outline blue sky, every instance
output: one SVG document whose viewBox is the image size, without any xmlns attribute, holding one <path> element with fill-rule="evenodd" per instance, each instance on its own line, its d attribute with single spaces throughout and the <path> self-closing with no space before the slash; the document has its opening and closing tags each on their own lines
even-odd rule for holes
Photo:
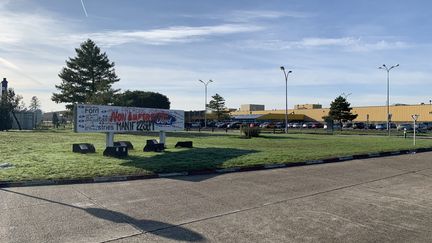
<svg viewBox="0 0 432 243">
<path fill-rule="evenodd" d="M 224 97 L 229 108 L 239 108 L 241 104 L 252 103 L 266 105 L 266 109 L 284 109 L 285 85 L 283 74 L 279 68 L 282 64 L 293 72 L 289 78 L 288 87 L 289 106 L 305 103 L 319 103 L 327 106 L 337 96 L 343 93 L 349 94 L 348 99 L 355 106 L 384 105 L 386 101 L 386 73 L 376 68 L 382 64 L 393 65 L 399 63 L 400 67 L 391 71 L 390 103 L 428 103 L 432 96 L 430 89 L 432 69 L 431 57 L 432 1 L 376 1 L 368 0 L 360 1 L 332 0 L 238 1 L 172 0 L 168 1 L 146 0 L 125 1 L 103 0 L 83 0 L 87 13 L 87 17 L 79 0 L 0 0 L 0 76 L 7 78 L 16 92 L 23 95 L 26 104 L 34 94 L 41 99 L 43 111 L 63 110 L 64 106 L 50 101 L 51 94 L 56 91 L 54 85 L 60 83 L 58 75 L 67 58 L 75 56 L 74 48 L 88 38 L 93 39 L 116 65 L 116 71 L 121 80 L 115 87 L 122 89 L 156 91 L 168 96 L 174 109 L 195 110 L 204 107 L 204 87 L 198 80 L 215 80 L 208 87 L 209 96 L 218 93 Z"/>
</svg>

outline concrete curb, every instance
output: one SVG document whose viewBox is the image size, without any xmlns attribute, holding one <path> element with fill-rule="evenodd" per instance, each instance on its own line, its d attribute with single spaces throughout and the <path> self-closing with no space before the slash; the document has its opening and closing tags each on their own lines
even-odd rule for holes
<svg viewBox="0 0 432 243">
<path fill-rule="evenodd" d="M 352 160 L 382 157 L 395 156 L 404 154 L 428 152 L 432 151 L 432 147 L 430 148 L 421 148 L 409 150 L 403 150 L 374 153 L 361 154 L 346 156 L 329 158 L 321 160 L 312 160 L 300 162 L 282 163 L 259 165 L 254 165 L 246 167 L 237 167 L 221 169 L 208 169 L 193 171 L 180 172 L 164 173 L 160 173 L 144 175 L 118 176 L 106 177 L 100 177 L 77 179 L 66 179 L 44 180 L 18 181 L 19 182 L 11 181 L 0 181 L 0 188 L 13 187 L 39 186 L 54 185 L 76 184 L 110 182 L 124 181 L 159 178 L 166 178 L 191 175 L 222 174 L 226 173 L 241 172 L 272 169 L 319 164 L 328 163 L 334 163 Z"/>
</svg>

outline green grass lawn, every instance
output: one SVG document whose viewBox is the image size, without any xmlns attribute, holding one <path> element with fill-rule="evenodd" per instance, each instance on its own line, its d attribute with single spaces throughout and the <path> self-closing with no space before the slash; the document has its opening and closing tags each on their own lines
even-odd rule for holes
<svg viewBox="0 0 432 243">
<path fill-rule="evenodd" d="M 0 169 L 0 181 L 13 181 L 37 179 L 64 179 L 119 175 L 139 175 L 164 172 L 174 172 L 207 169 L 237 167 L 264 164 L 295 162 L 356 154 L 414 148 L 411 139 L 361 136 L 332 136 L 304 134 L 265 134 L 258 138 L 246 139 L 240 138 L 239 134 L 185 132 L 175 133 L 167 133 L 167 151 L 162 153 L 146 153 L 142 152 L 146 139 L 157 138 L 157 133 L 151 136 L 135 135 L 116 135 L 115 140 L 130 140 L 136 149 L 128 152 L 130 156 L 124 159 L 111 158 L 102 156 L 105 144 L 105 134 L 79 134 L 64 130 L 39 132 L 0 132 L 0 163 L 9 162 L 16 167 L 5 169 Z M 97 154 L 80 154 L 71 152 L 72 144 L 80 142 L 92 143 L 96 146 Z M 178 141 L 187 141 L 192 140 L 194 144 L 194 149 L 175 149 L 174 144 Z M 419 139 L 416 147 L 432 147 L 432 139 Z"/>
</svg>

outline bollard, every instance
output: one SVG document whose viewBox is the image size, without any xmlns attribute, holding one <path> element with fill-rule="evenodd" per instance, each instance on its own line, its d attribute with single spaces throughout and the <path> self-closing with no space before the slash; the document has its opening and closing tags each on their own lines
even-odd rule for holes
<svg viewBox="0 0 432 243">
<path fill-rule="evenodd" d="M 407 130 L 408 129 L 404 128 L 404 137 L 406 140 L 407 136 Z"/>
</svg>

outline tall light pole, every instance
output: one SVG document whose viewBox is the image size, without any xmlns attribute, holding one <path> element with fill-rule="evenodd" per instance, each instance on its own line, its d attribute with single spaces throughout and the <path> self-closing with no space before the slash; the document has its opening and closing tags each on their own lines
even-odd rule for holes
<svg viewBox="0 0 432 243">
<path fill-rule="evenodd" d="M 392 66 L 389 68 L 384 64 L 381 66 L 377 68 L 381 69 L 386 70 L 387 74 L 387 104 L 386 102 L 387 108 L 387 126 L 388 136 L 390 136 L 390 119 L 389 102 L 389 76 L 390 70 L 399 66 L 399 64 Z"/>
<path fill-rule="evenodd" d="M 287 87 L 288 77 L 291 72 L 292 74 L 292 71 L 290 71 L 286 72 L 284 66 L 282 66 L 279 68 L 283 71 L 285 79 L 286 84 L 285 101 L 285 132 L 287 135 L 288 131 L 288 109 L 287 92 Z"/>
<path fill-rule="evenodd" d="M 204 127 L 207 127 L 207 120 L 206 116 L 207 110 L 207 87 L 209 83 L 214 82 L 211 79 L 206 82 L 205 82 L 200 79 L 199 82 L 203 83 L 205 87 L 205 105 L 204 114 L 205 122 Z"/>
</svg>

